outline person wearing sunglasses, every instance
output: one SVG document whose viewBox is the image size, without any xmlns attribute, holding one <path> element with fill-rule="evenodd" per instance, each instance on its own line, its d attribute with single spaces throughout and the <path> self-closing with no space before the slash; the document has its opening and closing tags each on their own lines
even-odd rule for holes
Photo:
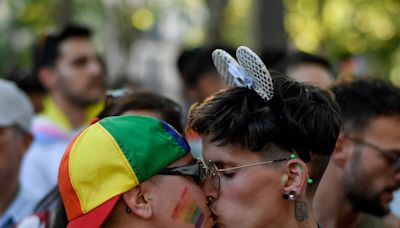
<svg viewBox="0 0 400 228">
<path fill-rule="evenodd" d="M 151 117 L 139 116 L 116 116 L 104 118 L 93 124 L 79 134 L 69 146 L 62 159 L 59 172 L 59 187 L 69 221 L 68 227 L 193 227 L 212 227 L 213 221 L 210 212 L 206 204 L 206 198 L 199 185 L 201 180 L 200 173 L 201 164 L 195 161 L 191 155 L 189 146 L 184 138 L 175 129 L 165 122 Z"/>
<path fill-rule="evenodd" d="M 220 74 L 231 88 L 218 92 L 202 102 L 192 106 L 189 115 L 189 129 L 199 134 L 202 139 L 204 161 L 206 169 L 206 180 L 203 185 L 203 189 L 210 202 L 210 207 L 218 227 L 288 227 L 319 227 L 313 215 L 312 202 L 313 196 L 325 169 L 335 145 L 341 123 L 339 108 L 330 92 L 310 85 L 301 84 L 277 73 L 268 71 L 259 57 L 246 47 L 239 47 L 236 53 L 237 61 L 222 50 L 215 50 L 212 57 Z"/>
<path fill-rule="evenodd" d="M 394 197 L 394 193 L 400 185 L 400 89 L 388 82 L 377 79 L 361 79 L 350 82 L 345 82 L 334 86 L 332 90 L 342 111 L 343 126 L 335 149 L 325 175 L 316 194 L 314 202 L 316 217 L 324 228 L 343 227 L 400 227 L 399 220 L 392 215 L 388 217 L 388 222 L 385 226 L 382 216 L 390 214 L 390 203 Z"/>
<path fill-rule="evenodd" d="M 174 101 L 159 94 L 148 92 L 134 92 L 130 89 L 118 89 L 107 91 L 107 95 L 104 110 L 97 117 L 101 119 L 112 116 L 139 115 L 152 117 L 160 119 L 168 123 L 181 134 L 183 134 L 182 119 L 181 107 Z M 68 223 L 68 219 L 66 215 L 65 209 L 62 203 L 60 194 L 58 190 L 58 185 L 53 190 L 48 193 L 38 204 L 35 208 L 35 214 L 23 220 L 27 220 L 31 217 L 43 217 L 39 226 L 28 225 L 31 227 L 37 227 L 41 226 L 52 227 L 66 227 Z M 192 172 L 188 175 L 187 171 L 183 174 L 177 172 L 182 168 L 177 169 L 178 171 L 170 172 L 167 174 L 186 175 L 190 176 L 199 181 L 199 168 L 196 168 L 198 165 L 195 164 L 187 167 L 195 167 Z M 183 169 L 188 170 L 188 168 Z"/>
</svg>

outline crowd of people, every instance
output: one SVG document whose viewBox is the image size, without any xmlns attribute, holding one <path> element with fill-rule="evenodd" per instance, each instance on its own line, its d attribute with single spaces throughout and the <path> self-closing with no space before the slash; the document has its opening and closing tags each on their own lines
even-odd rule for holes
<svg viewBox="0 0 400 228">
<path fill-rule="evenodd" d="M 381 227 L 400 228 L 400 205 L 391 204 L 400 185 L 400 89 L 386 80 L 366 77 L 343 81 L 337 78 L 337 72 L 327 58 L 300 52 L 291 52 L 271 66 L 250 49 L 243 46 L 236 49 L 220 46 L 184 50 L 176 61 L 186 102 L 183 106 L 155 91 L 132 90 L 128 85 L 115 90 L 108 90 L 105 67 L 91 39 L 92 31 L 84 26 L 73 24 L 61 28 L 59 32 L 39 37 L 32 53 L 33 64 L 32 71 L 20 77 L 11 76 L 8 80 L 0 79 L 0 208 L 0 228 L 25 227 L 237 227 L 377 228 Z"/>
</svg>

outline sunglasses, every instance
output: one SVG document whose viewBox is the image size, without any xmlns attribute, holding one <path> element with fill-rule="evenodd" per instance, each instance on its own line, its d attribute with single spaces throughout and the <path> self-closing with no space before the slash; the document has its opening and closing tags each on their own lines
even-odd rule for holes
<svg viewBox="0 0 400 228">
<path fill-rule="evenodd" d="M 202 184 L 207 177 L 207 169 L 201 160 L 196 159 L 194 164 L 175 167 L 167 168 L 162 169 L 158 174 L 159 175 L 172 175 L 185 176 L 189 176 L 198 184 Z"/>
</svg>

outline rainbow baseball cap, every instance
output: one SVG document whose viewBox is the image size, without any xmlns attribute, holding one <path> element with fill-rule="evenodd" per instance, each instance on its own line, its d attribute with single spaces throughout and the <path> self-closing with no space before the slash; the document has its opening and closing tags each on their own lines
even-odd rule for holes
<svg viewBox="0 0 400 228">
<path fill-rule="evenodd" d="M 69 145 L 62 158 L 58 176 L 59 188 L 67 214 L 69 222 L 68 227 L 100 227 L 109 215 L 118 201 L 122 193 L 126 192 L 153 176 L 172 163 L 187 154 L 190 150 L 188 143 L 175 129 L 165 122 L 154 118 L 142 116 L 118 116 L 105 118 L 93 124 L 81 132 Z"/>
</svg>

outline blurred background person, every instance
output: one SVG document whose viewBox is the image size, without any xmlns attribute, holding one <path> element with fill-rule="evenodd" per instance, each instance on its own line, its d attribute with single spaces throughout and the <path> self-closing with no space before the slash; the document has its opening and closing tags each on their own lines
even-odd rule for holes
<svg viewBox="0 0 400 228">
<path fill-rule="evenodd" d="M 321 56 L 311 54 L 303 52 L 291 52 L 283 61 L 283 62 L 279 64 L 278 69 L 296 81 L 311 84 L 323 88 L 327 88 L 331 86 L 335 78 L 335 76 L 332 65 L 330 64 L 329 60 Z"/>
<path fill-rule="evenodd" d="M 149 116 L 163 120 L 173 126 L 179 133 L 183 134 L 183 125 L 182 108 L 178 103 L 166 97 L 156 93 L 143 91 L 141 92 L 133 92 L 127 89 L 109 91 L 106 100 L 105 108 L 98 116 L 100 119 L 111 116 L 128 115 L 140 115 Z"/>
<path fill-rule="evenodd" d="M 400 186 L 400 89 L 383 80 L 371 79 L 369 80 L 358 80 L 333 86 L 332 90 L 342 111 L 343 125 L 334 151 L 327 169 L 322 179 L 314 200 L 315 214 L 317 219 L 324 228 L 355 227 L 384 227 L 383 216 L 390 213 L 389 204 L 393 198 L 393 194 Z M 392 227 L 400 227 L 398 223 Z"/>
<path fill-rule="evenodd" d="M 0 228 L 10 228 L 22 218 L 32 212 L 35 205 L 38 199 L 31 194 L 31 189 L 27 188 L 20 184 L 19 179 L 20 168 L 22 159 L 25 153 L 28 149 L 32 141 L 31 128 L 31 122 L 34 114 L 33 107 L 25 93 L 18 89 L 16 85 L 12 82 L 0 79 L 0 169 Z"/>
<path fill-rule="evenodd" d="M 34 50 L 34 71 L 47 92 L 43 102 L 43 111 L 34 117 L 33 127 L 34 142 L 23 161 L 21 175 L 22 184 L 31 189 L 38 197 L 42 197 L 56 185 L 57 181 L 58 166 L 63 152 L 69 142 L 81 128 L 85 126 L 101 111 L 105 94 L 105 84 L 103 72 L 95 48 L 90 39 L 91 31 L 86 27 L 75 25 L 67 25 L 61 29 L 59 33 L 45 36 L 40 38 Z"/>
<path fill-rule="evenodd" d="M 218 74 L 213 64 L 211 56 L 213 50 L 217 48 L 223 48 L 221 45 L 220 46 L 206 47 L 202 47 L 200 48 L 183 50 L 180 55 L 177 61 L 177 65 L 181 79 L 182 79 L 184 87 L 184 93 L 189 107 L 192 104 L 203 100 L 214 93 L 222 89 L 228 88 L 227 86 Z M 233 54 L 234 51 L 228 48 L 225 48 L 229 53 Z"/>
<path fill-rule="evenodd" d="M 10 80 L 16 83 L 17 86 L 28 95 L 33 105 L 35 114 L 40 113 L 43 109 L 43 99 L 46 93 L 45 90 L 42 85 L 38 79 L 38 77 L 34 76 L 32 71 L 24 69 L 15 69 L 6 79 Z"/>
<path fill-rule="evenodd" d="M 209 96 L 220 90 L 227 88 L 227 86 L 218 73 L 213 64 L 211 56 L 213 50 L 217 48 L 223 48 L 220 46 L 216 46 L 214 47 L 205 47 L 183 50 L 180 54 L 177 60 L 177 66 L 183 85 L 184 109 L 185 107 L 184 113 L 186 114 L 190 106 L 194 103 L 202 101 Z M 192 153 L 196 158 L 201 158 L 201 138 L 195 133 L 191 131 L 186 131 L 185 135 L 191 147 Z M 226 47 L 226 51 L 233 54 L 234 50 Z M 187 124 L 187 118 L 185 118 L 183 123 Z"/>
</svg>

